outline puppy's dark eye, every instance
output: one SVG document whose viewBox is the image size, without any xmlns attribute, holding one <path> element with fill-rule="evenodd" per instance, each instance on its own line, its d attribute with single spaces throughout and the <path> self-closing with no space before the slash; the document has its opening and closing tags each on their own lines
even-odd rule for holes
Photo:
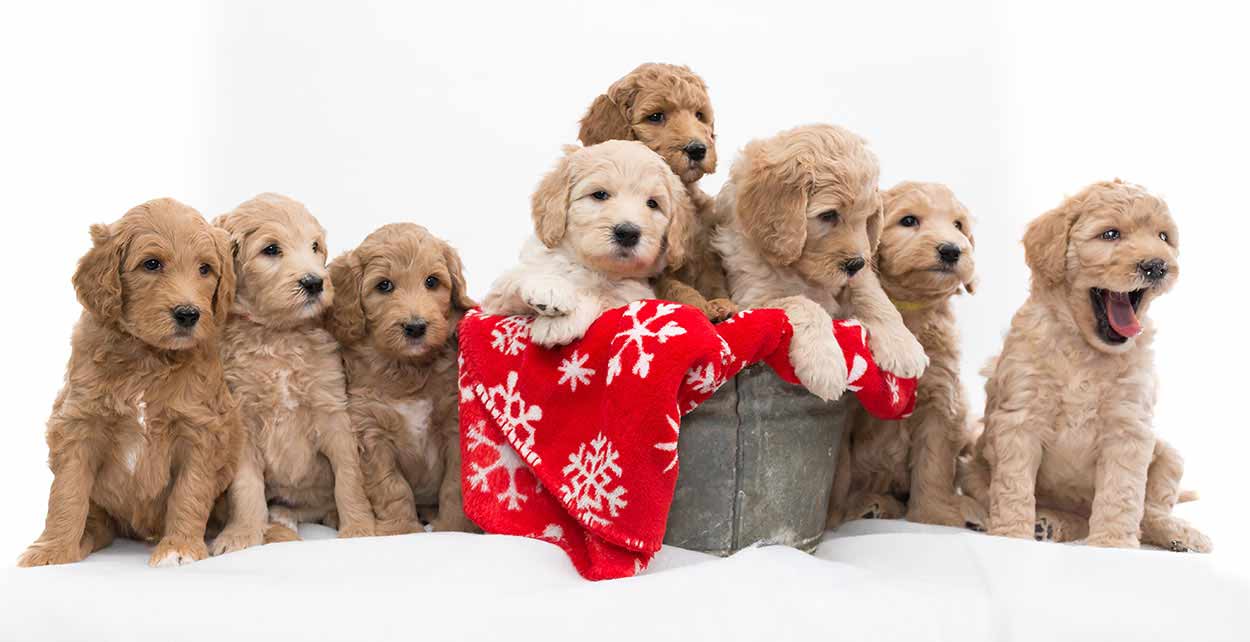
<svg viewBox="0 0 1250 642">
<path fill-rule="evenodd" d="M 1101 234 L 1101 239 L 1110 241 L 1119 239 L 1121 235 L 1119 230 L 1113 228 L 1105 231 Z"/>
<path fill-rule="evenodd" d="M 654 199 L 648 199 L 646 203 L 649 208 L 654 209 L 658 209 L 660 204 Z"/>
<path fill-rule="evenodd" d="M 835 210 L 829 210 L 819 215 L 820 220 L 824 222 L 832 224 L 836 223 L 839 219 L 839 213 Z"/>
<path fill-rule="evenodd" d="M 962 221 L 956 221 L 954 225 L 957 230 L 963 231 L 964 227 Z"/>
<path fill-rule="evenodd" d="M 439 277 L 431 275 L 426 278 L 425 283 L 425 287 L 432 290 L 438 287 L 440 283 Z"/>
<path fill-rule="evenodd" d="M 142 265 L 146 270 L 155 272 L 161 270 L 163 266 L 162 262 L 156 259 L 147 259 Z"/>
<path fill-rule="evenodd" d="M 1169 241 L 1169 235 L 1165 232 L 1160 232 L 1159 234 L 1159 238 L 1166 243 Z"/>
<path fill-rule="evenodd" d="M 375 287 L 376 290 L 383 293 L 391 293 L 394 289 L 394 285 L 391 280 L 384 279 L 379 281 Z"/>
<path fill-rule="evenodd" d="M 700 111 L 697 111 L 695 115 L 697 119 L 701 122 L 705 122 L 705 117 L 704 112 Z"/>
<path fill-rule="evenodd" d="M 318 242 L 314 241 L 312 245 L 312 249 L 315 253 L 319 253 L 321 248 L 320 249 L 320 245 Z"/>
<path fill-rule="evenodd" d="M 204 263 L 199 266 L 199 274 L 202 276 L 207 276 L 211 271 L 211 267 L 206 263 Z"/>
<path fill-rule="evenodd" d="M 270 256 L 276 256 L 280 254 L 281 250 L 277 244 L 270 244 L 262 249 L 262 254 Z"/>
<path fill-rule="evenodd" d="M 605 191 L 600 190 L 595 192 L 590 196 L 596 200 L 603 201 L 609 199 L 609 194 Z"/>
<path fill-rule="evenodd" d="M 919 220 L 916 216 L 912 215 L 908 215 L 903 217 L 899 220 L 899 224 L 904 227 L 914 227 L 919 225 Z M 960 223 L 956 223 L 957 227 L 959 227 Z"/>
<path fill-rule="evenodd" d="M 661 123 L 665 120 L 665 116 L 663 112 L 658 112 L 650 114 L 645 118 L 649 121 L 653 123 Z"/>
</svg>

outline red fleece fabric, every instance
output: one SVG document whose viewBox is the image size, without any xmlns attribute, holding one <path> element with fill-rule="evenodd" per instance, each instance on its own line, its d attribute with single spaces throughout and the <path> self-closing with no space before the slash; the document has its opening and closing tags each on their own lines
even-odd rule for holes
<svg viewBox="0 0 1250 642">
<path fill-rule="evenodd" d="M 549 350 L 529 343 L 530 317 L 503 317 L 471 311 L 460 324 L 460 414 L 463 488 L 465 513 L 487 532 L 545 539 L 563 548 L 580 574 L 593 580 L 632 576 L 644 568 L 661 546 L 678 471 L 677 443 L 681 416 L 693 410 L 745 366 L 764 360 L 786 381 L 799 384 L 789 357 L 792 328 L 783 310 L 751 309 L 713 327 L 696 308 L 647 299 L 604 313 L 578 342 Z M 855 320 L 836 320 L 832 330 L 844 352 L 851 389 L 868 412 L 885 419 L 905 418 L 914 408 L 916 382 L 878 370 L 867 351 L 867 331 Z"/>
</svg>

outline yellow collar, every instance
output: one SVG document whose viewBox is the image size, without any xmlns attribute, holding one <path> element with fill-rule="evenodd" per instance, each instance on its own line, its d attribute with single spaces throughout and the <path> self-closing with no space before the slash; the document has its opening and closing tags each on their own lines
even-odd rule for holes
<svg viewBox="0 0 1250 642">
<path fill-rule="evenodd" d="M 895 300 L 891 297 L 890 302 L 901 312 L 913 312 L 923 310 L 931 306 L 931 304 L 923 302 Z"/>
</svg>

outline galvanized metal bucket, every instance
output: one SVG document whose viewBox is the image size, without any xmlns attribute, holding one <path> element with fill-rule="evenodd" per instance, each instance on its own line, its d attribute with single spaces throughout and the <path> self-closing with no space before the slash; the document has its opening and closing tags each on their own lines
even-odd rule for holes
<svg viewBox="0 0 1250 642">
<path fill-rule="evenodd" d="M 664 544 L 725 556 L 754 544 L 782 544 L 808 551 L 814 550 L 824 532 L 828 503 L 846 411 L 846 402 L 824 402 L 800 386 L 784 383 L 767 366 L 757 365 L 744 370 L 695 411 L 683 418 L 679 440 L 680 468 Z"/>
</svg>

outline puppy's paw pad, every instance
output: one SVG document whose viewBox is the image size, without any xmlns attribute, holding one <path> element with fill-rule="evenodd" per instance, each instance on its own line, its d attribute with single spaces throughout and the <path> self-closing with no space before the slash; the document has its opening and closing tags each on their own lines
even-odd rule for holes
<svg viewBox="0 0 1250 642">
<path fill-rule="evenodd" d="M 1186 544 L 1180 540 L 1171 540 L 1169 546 L 1169 550 L 1176 552 L 1189 552 L 1190 548 Z"/>
<path fill-rule="evenodd" d="M 565 288 L 551 284 L 539 284 L 523 288 L 521 295 L 527 306 L 540 316 L 551 317 L 558 317 L 568 315 L 576 305 L 575 296 Z"/>
<path fill-rule="evenodd" d="M 1039 517 L 1034 526 L 1034 541 L 1040 541 L 1051 542 L 1055 541 L 1055 529 L 1053 524 L 1045 517 Z"/>
<path fill-rule="evenodd" d="M 978 523 L 970 521 L 965 521 L 964 526 L 965 528 L 972 531 L 982 533 L 986 532 L 986 529 L 983 524 Z"/>
<path fill-rule="evenodd" d="M 719 323 L 728 319 L 738 313 L 738 306 L 728 299 L 719 298 L 708 301 L 708 307 L 707 316 L 712 323 Z"/>
</svg>

